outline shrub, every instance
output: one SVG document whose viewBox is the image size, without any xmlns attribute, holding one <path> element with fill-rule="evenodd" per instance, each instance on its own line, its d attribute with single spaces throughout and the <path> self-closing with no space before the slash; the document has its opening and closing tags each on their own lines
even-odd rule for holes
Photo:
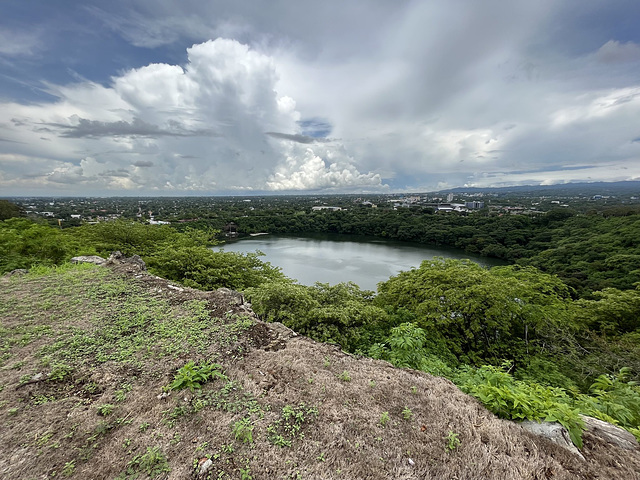
<svg viewBox="0 0 640 480">
<path fill-rule="evenodd" d="M 221 371 L 221 365 L 214 363 L 205 363 L 197 366 L 192 360 L 178 370 L 173 381 L 169 387 L 172 390 L 181 390 L 188 387 L 191 391 L 201 388 L 203 384 L 210 380 L 217 378 L 225 379 L 227 378 Z"/>
</svg>

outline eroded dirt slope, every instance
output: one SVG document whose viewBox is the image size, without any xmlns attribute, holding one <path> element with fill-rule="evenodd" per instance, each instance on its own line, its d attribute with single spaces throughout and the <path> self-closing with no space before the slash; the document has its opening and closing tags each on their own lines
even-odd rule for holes
<svg viewBox="0 0 640 480">
<path fill-rule="evenodd" d="M 297 335 L 281 325 L 260 323 L 238 294 L 230 291 L 200 292 L 173 285 L 125 262 L 109 267 L 80 265 L 40 274 L 10 275 L 0 278 L 0 479 L 88 478 L 387 479 L 634 479 L 640 470 L 640 452 L 620 450 L 585 433 L 584 460 L 493 415 L 447 380 L 414 371 L 397 369 L 385 362 L 352 357 L 333 347 Z M 188 362 L 209 372 L 209 378 L 190 377 L 191 384 L 200 383 L 201 388 L 174 390 L 167 388 Z"/>
</svg>

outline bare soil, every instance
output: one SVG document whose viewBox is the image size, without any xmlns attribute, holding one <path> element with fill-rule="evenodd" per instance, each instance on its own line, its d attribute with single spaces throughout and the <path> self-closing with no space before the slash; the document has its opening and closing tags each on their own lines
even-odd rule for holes
<svg viewBox="0 0 640 480">
<path fill-rule="evenodd" d="M 125 262 L 107 267 L 80 265 L 43 274 L 0 276 L 0 479 L 78 478 L 265 479 L 640 479 L 640 451 L 622 450 L 584 433 L 583 460 L 550 442 L 527 433 L 516 424 L 499 419 L 449 381 L 417 371 L 394 368 L 386 362 L 351 356 L 330 345 L 317 343 L 277 324 L 259 322 L 240 294 L 225 289 L 204 293 L 169 283 Z M 166 388 L 189 360 L 198 365 L 215 362 L 226 377 L 211 379 L 198 388 L 173 391 Z M 210 469 L 200 473 L 207 461 Z"/>
</svg>

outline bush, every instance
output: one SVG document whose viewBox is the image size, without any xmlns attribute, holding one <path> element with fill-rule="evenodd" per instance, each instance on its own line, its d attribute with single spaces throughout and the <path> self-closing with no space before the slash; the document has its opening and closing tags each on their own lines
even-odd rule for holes
<svg viewBox="0 0 640 480">
<path fill-rule="evenodd" d="M 192 360 L 178 370 L 173 381 L 169 387 L 172 390 L 181 390 L 188 387 L 191 391 L 201 388 L 203 384 L 210 380 L 217 378 L 226 379 L 226 377 L 221 371 L 222 367 L 218 364 L 212 363 L 205 363 L 197 366 Z"/>
<path fill-rule="evenodd" d="M 463 367 L 454 376 L 454 381 L 462 390 L 478 399 L 491 411 L 500 417 L 519 421 L 526 420 L 559 422 L 568 430 L 571 440 L 578 448 L 582 448 L 582 435 L 584 424 L 579 415 L 581 410 L 572 406 L 573 400 L 563 389 L 532 384 L 516 380 L 504 370 L 504 367 L 484 366 L 479 368 Z"/>
</svg>

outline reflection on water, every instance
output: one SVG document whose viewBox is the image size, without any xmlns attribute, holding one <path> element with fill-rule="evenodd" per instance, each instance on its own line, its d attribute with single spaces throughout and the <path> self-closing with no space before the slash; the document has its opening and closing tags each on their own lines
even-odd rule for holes
<svg viewBox="0 0 640 480">
<path fill-rule="evenodd" d="M 418 267 L 423 260 L 438 256 L 457 259 L 468 258 L 484 266 L 503 265 L 502 261 L 468 254 L 459 250 L 418 245 L 380 239 L 371 239 L 353 236 L 324 235 L 304 238 L 267 235 L 247 238 L 222 245 L 223 250 L 246 253 L 258 250 L 266 255 L 261 259 L 281 268 L 284 274 L 306 285 L 311 285 L 317 282 L 334 284 L 342 282 L 353 281 L 364 289 L 376 290 L 376 285 L 403 270 Z"/>
</svg>

